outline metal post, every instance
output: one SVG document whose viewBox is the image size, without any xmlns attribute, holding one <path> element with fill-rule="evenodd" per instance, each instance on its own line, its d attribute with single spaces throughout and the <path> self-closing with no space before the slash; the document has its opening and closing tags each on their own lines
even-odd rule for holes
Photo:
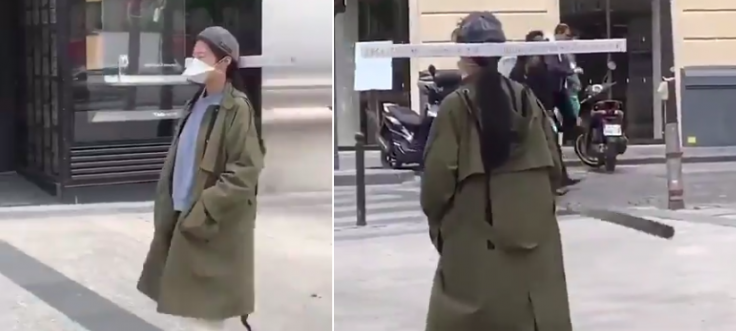
<svg viewBox="0 0 736 331">
<path fill-rule="evenodd" d="M 362 132 L 355 133 L 355 151 L 356 183 L 356 201 L 357 219 L 356 226 L 367 226 L 366 217 L 366 199 L 365 166 L 365 136 Z"/>
<path fill-rule="evenodd" d="M 333 166 L 333 170 L 340 170 L 339 150 L 338 145 L 339 147 L 338 138 L 337 124 L 338 122 L 337 117 L 337 113 L 332 106 L 330 109 L 333 113 Z"/>
<path fill-rule="evenodd" d="M 611 0 L 606 0 L 605 3 L 606 39 L 611 39 L 612 31 L 611 8 Z M 607 81 L 604 83 L 610 83 L 613 79 L 612 74 L 612 70 L 608 69 L 607 72 Z M 607 60 L 606 64 L 607 68 L 609 63 L 612 61 L 612 54 L 607 52 Z M 609 89 L 607 93 L 608 99 L 612 99 L 613 89 Z"/>
<path fill-rule="evenodd" d="M 668 193 L 668 209 L 672 210 L 685 209 L 684 198 L 684 186 L 682 180 L 682 158 L 683 154 L 680 142 L 678 122 L 666 123 L 665 132 L 665 139 Z"/>
</svg>

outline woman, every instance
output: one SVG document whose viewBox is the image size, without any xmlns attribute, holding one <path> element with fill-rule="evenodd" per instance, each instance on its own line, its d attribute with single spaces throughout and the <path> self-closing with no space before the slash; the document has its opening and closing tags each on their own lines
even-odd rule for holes
<svg viewBox="0 0 736 331">
<path fill-rule="evenodd" d="M 235 37 L 222 27 L 210 27 L 199 33 L 192 55 L 194 59 L 184 73 L 188 80 L 202 87 L 193 100 L 187 104 L 185 117 L 179 125 L 178 133 L 168 153 L 157 188 L 154 210 L 154 235 L 137 289 L 158 303 L 157 312 L 186 318 L 195 330 L 224 330 L 225 319 L 239 317 L 248 330 L 247 316 L 254 311 L 254 231 L 257 187 L 265 152 L 256 124 L 256 118 L 238 76 L 239 45 Z"/>
<path fill-rule="evenodd" d="M 526 93 L 522 85 L 500 75 L 497 71 L 498 58 L 461 58 L 459 67 L 467 76 L 463 86 L 444 100 L 434 122 L 425 154 L 425 166 L 421 186 L 421 206 L 428 219 L 431 240 L 440 255 L 431 295 L 426 327 L 426 331 L 570 331 L 571 327 L 560 235 L 555 213 L 555 188 L 560 175 L 560 160 L 555 148 L 555 138 L 545 111 L 531 93 Z M 471 14 L 461 21 L 455 34 L 455 41 L 462 43 L 506 42 L 501 24 L 492 13 L 481 12 Z"/>
</svg>

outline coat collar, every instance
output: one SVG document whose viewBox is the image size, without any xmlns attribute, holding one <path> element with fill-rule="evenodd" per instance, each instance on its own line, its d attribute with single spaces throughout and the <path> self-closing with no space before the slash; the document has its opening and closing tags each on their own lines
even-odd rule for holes
<svg viewBox="0 0 736 331">
<path fill-rule="evenodd" d="M 232 86 L 231 82 L 228 81 L 225 85 L 223 91 L 223 97 L 220 105 L 220 109 L 228 110 L 228 111 L 233 109 L 236 107 L 236 103 L 235 99 L 241 93 Z M 202 93 L 205 88 L 200 88 L 193 98 L 188 100 L 184 108 L 187 113 L 192 110 L 192 107 Z"/>
</svg>

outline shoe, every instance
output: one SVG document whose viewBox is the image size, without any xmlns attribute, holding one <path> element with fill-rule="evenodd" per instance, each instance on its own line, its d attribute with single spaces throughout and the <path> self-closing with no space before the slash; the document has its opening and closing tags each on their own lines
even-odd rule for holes
<svg viewBox="0 0 736 331">
<path fill-rule="evenodd" d="M 570 191 L 566 188 L 560 188 L 555 191 L 556 196 L 563 196 L 569 192 Z"/>
<path fill-rule="evenodd" d="M 565 187 L 572 186 L 577 184 L 583 180 L 581 179 L 576 179 L 570 178 L 568 177 L 562 181 L 562 186 Z"/>
</svg>

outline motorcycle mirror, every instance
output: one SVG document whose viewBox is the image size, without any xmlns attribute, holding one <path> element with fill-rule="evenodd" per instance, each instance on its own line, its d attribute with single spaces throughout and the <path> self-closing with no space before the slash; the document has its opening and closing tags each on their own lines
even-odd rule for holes
<svg viewBox="0 0 736 331">
<path fill-rule="evenodd" d="M 428 70 L 428 71 L 432 78 L 434 78 L 436 74 L 436 67 L 433 65 L 429 65 Z"/>
<path fill-rule="evenodd" d="M 607 64 L 608 69 L 611 70 L 616 70 L 617 66 L 615 62 L 613 61 L 609 61 Z"/>
</svg>

